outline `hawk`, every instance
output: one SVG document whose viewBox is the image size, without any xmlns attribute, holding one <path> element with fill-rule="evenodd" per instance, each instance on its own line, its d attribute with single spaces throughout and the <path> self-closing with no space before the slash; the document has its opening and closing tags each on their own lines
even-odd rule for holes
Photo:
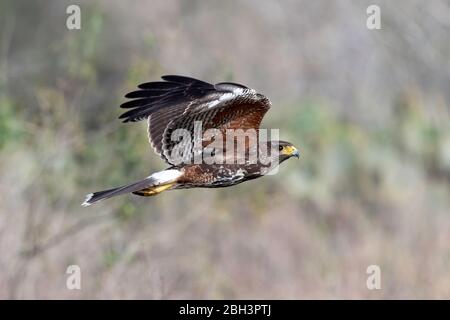
<svg viewBox="0 0 450 320">
<path fill-rule="evenodd" d="M 144 83 L 138 86 L 138 90 L 124 95 L 130 99 L 119 107 L 129 110 L 118 117 L 125 122 L 134 122 L 146 119 L 148 123 L 148 137 L 153 150 L 170 166 L 165 170 L 154 173 L 140 181 L 123 186 L 88 194 L 82 205 L 87 206 L 102 200 L 127 193 L 131 193 L 142 196 L 154 196 L 166 190 L 189 188 L 214 188 L 231 186 L 266 175 L 288 158 L 295 157 L 299 158 L 299 152 L 291 143 L 278 140 L 262 140 L 260 125 L 264 116 L 271 106 L 270 100 L 254 90 L 240 84 L 228 82 L 213 84 L 189 77 L 176 75 L 166 75 L 159 81 Z"/>
</svg>

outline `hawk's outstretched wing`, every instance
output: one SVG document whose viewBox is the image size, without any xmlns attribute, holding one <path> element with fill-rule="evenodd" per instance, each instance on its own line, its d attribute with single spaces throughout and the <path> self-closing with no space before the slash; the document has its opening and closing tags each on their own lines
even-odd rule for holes
<svg viewBox="0 0 450 320">
<path fill-rule="evenodd" d="M 258 129 L 263 118 L 271 104 L 269 99 L 253 90 L 237 83 L 218 83 L 214 85 L 195 79 L 182 76 L 168 75 L 161 78 L 165 81 L 144 83 L 138 86 L 139 90 L 128 93 L 125 97 L 134 99 L 122 104 L 120 108 L 128 108 L 132 109 L 119 116 L 124 122 L 137 121 L 147 118 L 149 138 L 150 142 L 156 153 L 162 157 L 167 163 L 171 164 L 170 153 L 178 141 L 172 141 L 172 133 L 177 129 L 187 129 L 193 137 L 194 121 L 202 121 L 202 133 L 208 129 L 219 129 L 224 135 L 226 129 Z M 185 148 L 192 148 L 191 144 Z"/>
</svg>

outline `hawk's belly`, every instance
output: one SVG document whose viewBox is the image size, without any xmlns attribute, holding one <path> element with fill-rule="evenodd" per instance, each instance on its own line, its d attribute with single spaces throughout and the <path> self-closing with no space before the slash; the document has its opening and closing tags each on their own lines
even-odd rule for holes
<svg viewBox="0 0 450 320">
<path fill-rule="evenodd" d="M 257 175 L 255 168 L 242 165 L 238 165 L 234 164 L 230 165 L 224 164 L 218 164 L 210 165 L 200 164 L 198 165 L 189 165 L 182 168 L 184 175 L 179 180 L 174 189 L 191 188 L 199 187 L 208 188 L 215 188 L 232 186 L 253 178 Z"/>
</svg>

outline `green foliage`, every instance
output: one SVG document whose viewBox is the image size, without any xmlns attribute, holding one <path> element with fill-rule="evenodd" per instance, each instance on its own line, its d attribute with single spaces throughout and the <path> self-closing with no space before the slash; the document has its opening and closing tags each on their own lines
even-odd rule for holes
<svg viewBox="0 0 450 320">
<path fill-rule="evenodd" d="M 8 144 L 12 144 L 19 143 L 23 138 L 25 134 L 24 129 L 24 123 L 20 115 L 15 108 L 13 101 L 4 96 L 0 98 L 0 150 Z"/>
</svg>

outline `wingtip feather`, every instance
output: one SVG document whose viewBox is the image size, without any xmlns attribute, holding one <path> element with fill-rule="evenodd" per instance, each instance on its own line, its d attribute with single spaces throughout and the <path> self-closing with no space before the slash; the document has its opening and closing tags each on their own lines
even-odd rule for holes
<svg viewBox="0 0 450 320">
<path fill-rule="evenodd" d="M 93 203 L 90 203 L 90 201 L 92 198 L 94 194 L 92 193 L 91 193 L 87 195 L 86 196 L 85 200 L 81 205 L 84 207 L 90 206 Z"/>
</svg>

